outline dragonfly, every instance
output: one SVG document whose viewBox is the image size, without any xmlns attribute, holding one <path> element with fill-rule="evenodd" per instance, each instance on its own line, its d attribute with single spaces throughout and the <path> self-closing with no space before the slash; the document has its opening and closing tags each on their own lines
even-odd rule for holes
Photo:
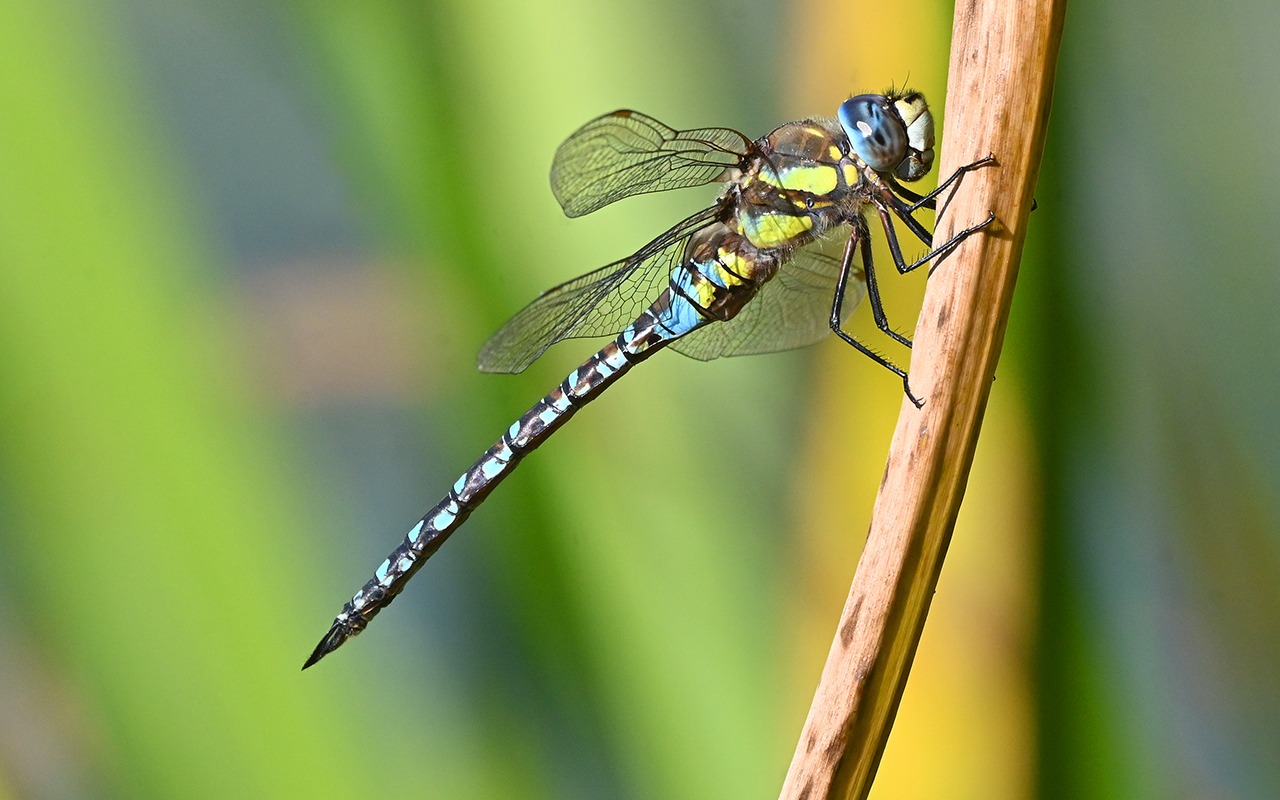
<svg viewBox="0 0 1280 800">
<path fill-rule="evenodd" d="M 905 395 L 919 408 L 905 369 L 843 329 L 849 313 L 867 296 L 878 330 L 908 348 L 912 341 L 889 325 L 881 302 L 872 259 L 870 217 L 878 217 L 897 271 L 904 274 L 940 257 L 995 220 L 993 214 L 934 248 L 931 233 L 913 216 L 920 208 L 937 208 L 937 198 L 965 173 L 996 161 L 992 155 L 960 168 L 931 192 L 920 195 L 901 185 L 924 178 L 934 162 L 934 120 L 919 91 L 891 91 L 852 97 L 839 107 L 836 119 L 813 118 L 785 124 L 755 141 L 730 128 L 674 129 L 637 111 L 619 110 L 586 123 L 558 147 L 551 170 L 552 191 L 568 217 L 580 217 L 629 196 L 719 182 L 724 185 L 713 205 L 681 221 L 627 257 L 545 291 L 510 319 L 481 349 L 477 365 L 485 372 L 519 373 L 555 344 L 569 338 L 616 336 L 527 411 L 458 479 L 444 498 L 423 517 L 342 610 L 303 666 L 305 670 L 361 632 L 524 457 L 633 367 L 666 347 L 699 360 L 785 350 L 809 345 L 833 334 L 901 379 Z M 911 263 L 904 259 L 896 230 L 897 221 L 931 250 Z M 824 253 L 820 243 L 845 241 L 841 258 Z"/>
</svg>

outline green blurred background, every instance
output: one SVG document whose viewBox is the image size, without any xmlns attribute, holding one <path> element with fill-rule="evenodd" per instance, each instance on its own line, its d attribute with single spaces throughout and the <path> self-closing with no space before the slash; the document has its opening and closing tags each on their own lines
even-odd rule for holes
<svg viewBox="0 0 1280 800">
<path fill-rule="evenodd" d="M 618 107 L 638 108 L 678 127 L 729 125 L 756 137 L 789 118 L 830 114 L 847 95 L 910 82 L 943 111 L 951 8 L 947 3 L 792 0 L 398 1 L 0 0 L 0 799 L 381 797 L 740 800 L 776 797 L 852 576 L 901 397 L 896 381 L 836 342 L 790 353 L 701 364 L 665 353 L 635 372 L 524 464 L 365 636 L 305 674 L 297 670 L 344 600 L 498 432 L 594 349 L 585 341 L 559 346 L 521 377 L 479 376 L 473 358 L 484 338 L 541 289 L 626 254 L 711 197 L 711 189 L 637 198 L 582 220 L 565 220 L 546 186 L 554 147 L 583 121 Z M 1280 788 L 1280 351 L 1275 340 L 1279 287 L 1280 160 L 1269 136 L 1280 126 L 1280 6 L 1269 0 L 1186 2 L 1071 0 L 1044 168 L 1009 333 L 963 512 L 873 798 L 1277 798 Z M 924 276 L 888 280 L 890 315 L 913 319 Z M 872 334 L 864 307 L 853 328 Z"/>
</svg>

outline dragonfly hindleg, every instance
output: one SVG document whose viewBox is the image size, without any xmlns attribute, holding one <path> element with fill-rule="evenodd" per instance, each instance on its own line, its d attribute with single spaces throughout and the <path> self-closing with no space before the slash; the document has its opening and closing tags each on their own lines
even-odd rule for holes
<svg viewBox="0 0 1280 800">
<path fill-rule="evenodd" d="M 859 216 L 856 221 L 848 243 L 846 246 L 844 258 L 847 263 L 852 260 L 853 250 L 861 241 L 861 247 L 864 275 L 867 286 L 868 297 L 875 323 L 880 330 L 891 338 L 909 348 L 912 347 L 912 340 L 891 328 L 888 322 L 879 293 L 877 280 L 875 274 L 869 229 L 864 218 Z M 890 247 L 897 246 L 895 240 Z M 842 275 L 844 267 L 842 263 Z"/>
<path fill-rule="evenodd" d="M 869 239 L 863 226 L 856 226 L 846 246 L 835 291 L 830 322 L 831 329 L 842 340 L 903 380 L 904 393 L 916 408 L 922 408 L 924 403 L 911 392 L 908 373 L 888 359 L 843 330 L 841 322 L 844 298 L 849 278 L 852 272 L 853 252 L 860 244 L 864 254 L 864 270 L 870 266 Z M 867 271 L 868 294 L 872 299 L 873 309 L 878 309 L 877 325 L 887 332 L 888 324 L 879 305 L 879 299 L 872 271 Z"/>
</svg>

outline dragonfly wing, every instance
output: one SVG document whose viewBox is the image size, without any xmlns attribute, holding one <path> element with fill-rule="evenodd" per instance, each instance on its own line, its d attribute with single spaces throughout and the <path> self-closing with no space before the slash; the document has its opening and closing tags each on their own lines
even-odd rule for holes
<svg viewBox="0 0 1280 800">
<path fill-rule="evenodd" d="M 803 347 L 820 341 L 832 333 L 829 322 L 841 260 L 830 253 L 847 238 L 848 228 L 840 228 L 843 232 L 796 253 L 743 309 L 737 316 L 727 322 L 709 325 L 670 345 L 675 351 L 699 360 L 710 360 L 720 357 L 768 353 Z M 861 268 L 855 264 L 846 292 L 842 310 L 842 322 L 862 300 L 866 290 Z"/>
<path fill-rule="evenodd" d="M 613 335 L 619 333 L 656 299 L 669 280 L 671 271 L 684 257 L 689 238 L 696 231 L 713 221 L 721 210 L 713 206 L 687 218 L 630 256 L 548 290 L 520 311 L 487 341 L 479 353 L 478 366 L 484 372 L 518 373 L 526 368 L 552 345 L 565 339 Z"/>
<path fill-rule="evenodd" d="M 558 149 L 551 169 L 551 187 L 568 217 L 582 216 L 623 198 L 637 194 L 694 186 L 716 181 L 728 168 L 740 166 L 752 142 L 740 132 L 724 128 L 709 128 L 679 131 L 639 112 L 620 110 L 593 120 L 574 133 Z"/>
</svg>

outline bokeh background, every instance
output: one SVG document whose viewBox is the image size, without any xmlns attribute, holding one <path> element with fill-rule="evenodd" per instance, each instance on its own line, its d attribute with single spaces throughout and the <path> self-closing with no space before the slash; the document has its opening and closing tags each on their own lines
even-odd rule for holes
<svg viewBox="0 0 1280 800">
<path fill-rule="evenodd" d="M 594 349 L 586 341 L 558 346 L 521 377 L 479 376 L 473 358 L 483 339 L 541 289 L 626 254 L 713 196 L 712 188 L 637 198 L 574 222 L 561 216 L 545 179 L 554 147 L 583 121 L 618 107 L 638 108 L 678 127 L 729 125 L 756 137 L 790 118 L 830 114 L 848 94 L 910 83 L 943 112 L 951 9 L 948 3 L 793 0 L 361 0 L 0 0 L 0 799 L 376 797 L 733 800 L 776 797 L 853 573 L 901 397 L 898 382 L 841 345 L 703 364 L 666 353 L 639 368 L 525 463 L 364 636 L 306 674 L 297 670 L 336 612 L 407 529 L 506 425 Z M 1070 2 L 1045 165 L 1008 336 L 963 512 L 873 798 L 1272 798 L 1280 796 L 1280 262 L 1274 233 L 1280 212 L 1280 6 L 1270 0 Z M 887 279 L 891 317 L 913 320 L 925 277 Z M 864 307 L 853 329 L 874 334 Z"/>
</svg>

